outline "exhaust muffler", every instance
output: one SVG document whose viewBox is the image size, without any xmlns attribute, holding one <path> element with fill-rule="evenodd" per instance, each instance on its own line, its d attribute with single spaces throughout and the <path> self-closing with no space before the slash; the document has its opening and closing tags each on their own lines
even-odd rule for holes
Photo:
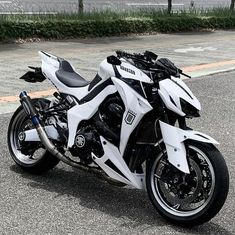
<svg viewBox="0 0 235 235">
<path fill-rule="evenodd" d="M 19 97 L 20 99 L 20 101 L 25 112 L 29 117 L 37 132 L 42 143 L 48 151 L 59 159 L 63 161 L 67 160 L 57 149 L 51 141 L 50 141 L 44 128 L 40 123 L 38 112 L 32 104 L 32 101 L 25 91 L 21 92 Z"/>
</svg>

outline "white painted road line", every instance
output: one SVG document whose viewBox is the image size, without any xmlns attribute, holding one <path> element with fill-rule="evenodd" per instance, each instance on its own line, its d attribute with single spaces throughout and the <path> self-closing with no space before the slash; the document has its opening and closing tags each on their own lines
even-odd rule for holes
<svg viewBox="0 0 235 235">
<path fill-rule="evenodd" d="M 55 11 L 49 12 L 24 12 L 20 11 L 18 12 L 0 12 L 0 15 L 17 15 L 21 14 L 26 15 L 55 15 L 59 13 L 57 12 L 53 12 Z"/>
<path fill-rule="evenodd" d="M 0 1 L 1 6 L 2 5 L 7 4 L 12 4 L 12 1 Z"/>
<path fill-rule="evenodd" d="M 207 50 L 209 51 L 213 51 L 217 50 L 217 48 L 211 47 L 190 47 L 188 48 L 176 49 L 173 51 L 181 53 L 194 52 L 202 52 Z"/>
<path fill-rule="evenodd" d="M 148 2 L 150 3 L 127 3 L 124 5 L 131 6 L 168 6 L 168 4 L 166 3 L 154 3 Z M 182 3 L 172 3 L 172 6 L 184 6 L 184 4 Z"/>
</svg>

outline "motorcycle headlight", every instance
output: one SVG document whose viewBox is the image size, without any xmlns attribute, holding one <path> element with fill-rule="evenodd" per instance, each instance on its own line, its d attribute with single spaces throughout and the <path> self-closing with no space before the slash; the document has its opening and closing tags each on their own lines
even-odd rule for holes
<svg viewBox="0 0 235 235">
<path fill-rule="evenodd" d="M 182 99 L 180 99 L 180 100 L 182 111 L 187 115 L 185 116 L 190 118 L 193 117 L 200 117 L 199 110 L 197 109 L 189 103 L 186 101 Z"/>
</svg>

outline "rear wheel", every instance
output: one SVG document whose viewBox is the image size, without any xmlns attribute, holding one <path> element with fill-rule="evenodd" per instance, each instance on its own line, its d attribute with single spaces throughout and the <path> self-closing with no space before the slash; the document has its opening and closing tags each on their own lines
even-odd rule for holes
<svg viewBox="0 0 235 235">
<path fill-rule="evenodd" d="M 30 120 L 26 114 L 21 105 L 15 112 L 11 119 L 8 129 L 8 147 L 12 157 L 16 164 L 26 171 L 37 174 L 45 172 L 51 169 L 56 166 L 60 161 L 50 153 L 44 149 L 43 145 L 39 142 L 29 142 L 23 141 L 23 133 L 25 130 L 29 130 L 34 128 Z M 32 99 L 33 105 L 37 108 L 44 108 L 48 105 L 50 101 L 43 99 Z"/>
<path fill-rule="evenodd" d="M 229 185 L 229 177 L 226 164 L 221 154 L 213 145 L 196 142 L 189 142 L 187 146 L 188 160 L 190 170 L 190 174 L 185 174 L 177 169 L 168 162 L 166 152 L 162 152 L 156 158 L 152 158 L 147 162 L 146 184 L 148 193 L 151 201 L 154 206 L 161 215 L 175 223 L 185 226 L 197 225 L 208 221 L 218 213 L 222 207 L 227 197 Z"/>
</svg>

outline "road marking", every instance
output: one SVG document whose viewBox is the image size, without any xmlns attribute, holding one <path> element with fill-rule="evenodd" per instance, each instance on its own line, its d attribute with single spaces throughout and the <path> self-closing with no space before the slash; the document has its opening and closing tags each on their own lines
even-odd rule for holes
<svg viewBox="0 0 235 235">
<path fill-rule="evenodd" d="M 235 60 L 230 60 L 228 61 L 222 61 L 206 64 L 197 65 L 184 67 L 182 69 L 185 73 L 196 72 L 201 76 L 205 75 L 212 74 L 218 71 L 224 71 L 222 72 L 234 70 L 235 68 Z M 53 96 L 51 95 L 57 90 L 55 89 L 48 89 L 50 90 L 39 91 L 28 93 L 31 98 L 37 98 Z M 5 97 L 0 97 L 0 105 L 5 105 L 14 103 L 19 102 L 19 97 L 17 96 L 3 96 Z M 212 68 L 216 69 L 213 71 L 209 71 L 211 72 L 204 73 L 203 70 L 214 69 Z M 231 67 L 227 69 L 223 69 L 223 66 L 229 66 Z M 195 75 L 195 77 L 198 77 L 198 75 Z"/>
<path fill-rule="evenodd" d="M 168 4 L 166 3 L 127 3 L 124 5 L 131 6 L 168 6 Z M 172 6 L 184 6 L 184 4 L 182 3 L 172 3 Z"/>
<path fill-rule="evenodd" d="M 52 94 L 57 90 L 55 89 L 51 89 L 49 90 L 41 91 L 31 92 L 27 94 L 32 98 L 37 98 L 52 96 Z M 17 96 L 6 96 L 4 97 L 0 97 L 0 104 L 4 104 L 9 103 L 17 102 L 19 101 L 19 97 Z"/>
<path fill-rule="evenodd" d="M 209 51 L 213 51 L 217 50 L 217 48 L 211 47 L 188 47 L 190 48 L 176 49 L 173 51 L 181 53 L 194 52 L 202 52 L 207 50 Z"/>
<path fill-rule="evenodd" d="M 15 11 L 17 12 L 0 12 L 0 15 L 55 15 L 59 13 L 57 12 L 53 12 L 55 11 L 49 12 L 27 12 L 17 11 L 19 12 Z"/>
<path fill-rule="evenodd" d="M 0 1 L 0 4 L 3 4 L 1 5 L 6 4 L 11 4 L 13 2 L 11 1 Z"/>
<path fill-rule="evenodd" d="M 212 68 L 216 68 L 227 65 L 234 65 L 235 67 L 235 60 L 231 60 L 227 61 L 224 61 L 216 62 L 208 64 L 203 64 L 201 65 L 189 66 L 181 69 L 184 71 L 187 72 L 192 72 L 201 70 L 206 69 Z"/>
</svg>

